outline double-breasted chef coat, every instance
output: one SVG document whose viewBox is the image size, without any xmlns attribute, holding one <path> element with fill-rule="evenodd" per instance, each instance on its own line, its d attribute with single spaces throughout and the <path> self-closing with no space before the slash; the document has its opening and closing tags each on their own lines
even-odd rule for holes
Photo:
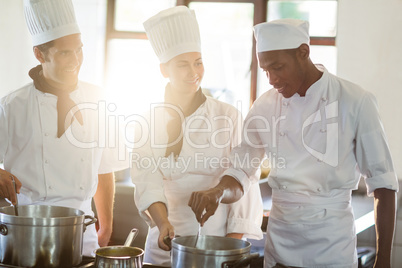
<svg viewBox="0 0 402 268">
<path fill-rule="evenodd" d="M 316 65 L 323 73 L 322 77 L 309 88 L 304 97 L 296 94 L 289 98 L 285 98 L 274 89 L 265 93 L 255 102 L 244 123 L 245 128 L 241 145 L 231 152 L 240 158 L 260 158 L 268 154 L 272 168 L 267 181 L 273 190 L 272 197 L 272 208 L 269 219 L 265 252 L 265 267 L 272 267 L 277 263 L 297 267 L 357 267 L 356 240 L 353 212 L 351 206 L 351 190 L 356 189 L 361 173 L 365 180 L 370 196 L 377 187 L 398 190 L 397 180 L 374 95 L 356 85 L 332 75 L 321 65 Z M 234 160 L 233 166 L 224 173 L 233 176 L 247 188 L 250 181 L 248 175 L 254 172 L 253 168 Z"/>
<path fill-rule="evenodd" d="M 196 235 L 199 227 L 195 215 L 188 204 L 192 192 L 206 190 L 215 186 L 224 170 L 229 167 L 231 148 L 239 143 L 238 128 L 242 124 L 240 112 L 232 106 L 207 96 L 206 101 L 191 115 L 185 118 L 183 125 L 183 145 L 180 154 L 175 158 L 172 153 L 169 157 L 165 157 L 166 147 L 168 140 L 166 125 L 172 117 L 161 105 L 153 107 L 149 117 L 136 134 L 136 148 L 133 150 L 131 176 L 136 187 L 135 200 L 141 215 L 151 227 L 146 244 L 144 261 L 154 264 L 163 265 L 170 265 L 170 252 L 161 250 L 157 243 L 159 232 L 147 210 L 152 203 L 161 202 L 167 205 L 169 222 L 174 226 L 176 236 Z M 201 230 L 201 235 L 209 235 L 224 236 L 229 233 L 244 233 L 244 238 L 262 239 L 261 225 L 263 209 L 258 183 L 253 183 L 249 193 L 239 201 L 231 205 L 220 204 L 217 211 L 205 224 Z M 259 176 L 258 172 L 249 176 Z"/>
<path fill-rule="evenodd" d="M 44 205 L 63 206 L 81 210 L 87 215 L 94 215 L 91 206 L 91 201 L 97 189 L 98 175 L 108 173 L 128 167 L 129 161 L 123 147 L 107 147 L 110 141 L 106 131 L 107 117 L 103 116 L 106 111 L 99 99 L 100 88 L 79 81 L 77 89 L 70 94 L 71 99 L 80 107 L 84 122 L 82 126 L 76 119 L 61 137 L 57 139 L 57 96 L 39 91 L 31 83 L 3 97 L 0 103 L 0 157 L 4 162 L 4 169 L 13 174 L 21 181 L 22 185 L 18 199 L 19 205 Z M 92 256 L 94 250 L 99 247 L 94 223 L 85 228 L 83 242 L 83 255 Z"/>
</svg>

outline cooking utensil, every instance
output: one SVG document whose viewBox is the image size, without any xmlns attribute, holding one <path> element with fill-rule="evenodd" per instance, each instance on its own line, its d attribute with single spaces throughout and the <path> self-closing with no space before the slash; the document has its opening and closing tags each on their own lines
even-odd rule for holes
<svg viewBox="0 0 402 268">
<path fill-rule="evenodd" d="M 172 249 L 171 256 L 173 268 L 190 267 L 217 267 L 228 268 L 247 267 L 254 258 L 258 258 L 259 254 L 257 253 L 250 254 L 251 244 L 250 242 L 233 238 L 212 236 L 199 236 L 197 244 L 197 248 L 193 248 L 194 242 L 194 236 L 183 236 L 172 239 Z"/>
<path fill-rule="evenodd" d="M 138 229 L 133 228 L 130 232 L 123 246 L 113 246 L 103 247 L 95 250 L 95 267 L 102 268 L 141 268 L 143 265 L 143 258 L 144 252 L 142 249 L 135 247 L 131 247 L 131 245 L 138 233 Z"/>
<path fill-rule="evenodd" d="M 14 206 L 15 217 L 16 216 L 18 216 L 18 202 L 17 191 L 17 187 L 15 181 L 14 176 L 10 175 L 12 176 L 10 176 L 12 180 L 13 186 L 16 196 L 16 204 L 12 206 Z"/>
<path fill-rule="evenodd" d="M 6 264 L 22 267 L 45 267 L 49 268 L 70 267 L 78 265 L 82 262 L 82 254 L 83 234 L 87 226 L 97 221 L 93 216 L 84 215 L 83 211 L 66 207 L 35 205 L 18 206 L 19 217 L 14 215 L 14 208 L 10 206 L 0 208 L 0 262 Z M 89 222 L 84 222 L 89 219 Z"/>
<path fill-rule="evenodd" d="M 195 249 L 197 246 L 198 239 L 200 235 L 201 230 L 201 226 L 199 223 L 199 226 L 195 241 L 194 246 Z"/>
</svg>

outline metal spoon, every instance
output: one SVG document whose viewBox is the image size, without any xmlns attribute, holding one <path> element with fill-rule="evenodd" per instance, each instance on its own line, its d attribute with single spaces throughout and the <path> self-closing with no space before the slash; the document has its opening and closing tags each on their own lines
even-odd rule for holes
<svg viewBox="0 0 402 268">
<path fill-rule="evenodd" d="M 11 175 L 11 177 L 14 189 L 16 196 L 16 204 L 14 206 L 15 216 L 18 216 L 18 204 L 17 189 L 16 184 L 14 178 L 15 177 Z"/>
<path fill-rule="evenodd" d="M 201 230 L 201 226 L 199 223 L 199 228 L 197 234 L 194 246 L 195 249 L 197 246 L 198 239 L 200 235 Z"/>
</svg>

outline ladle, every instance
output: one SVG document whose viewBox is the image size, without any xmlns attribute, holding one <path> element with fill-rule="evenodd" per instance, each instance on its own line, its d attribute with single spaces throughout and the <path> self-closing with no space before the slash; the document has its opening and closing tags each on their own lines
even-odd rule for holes
<svg viewBox="0 0 402 268">
<path fill-rule="evenodd" d="M 16 204 L 12 206 L 14 206 L 15 216 L 18 216 L 18 202 L 17 191 L 17 187 L 15 181 L 14 176 L 11 175 L 11 177 L 14 189 L 16 196 Z"/>
</svg>

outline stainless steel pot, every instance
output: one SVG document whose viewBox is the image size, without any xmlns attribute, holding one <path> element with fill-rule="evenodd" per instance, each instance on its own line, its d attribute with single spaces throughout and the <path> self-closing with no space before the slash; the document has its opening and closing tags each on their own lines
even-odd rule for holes
<svg viewBox="0 0 402 268">
<path fill-rule="evenodd" d="M 100 268 L 143 268 L 143 258 L 144 252 L 142 249 L 135 247 L 131 247 L 131 245 L 138 233 L 138 229 L 133 228 L 130 232 L 123 246 L 113 246 L 103 247 L 95 250 L 95 267 Z"/>
<path fill-rule="evenodd" d="M 95 218 L 88 215 L 84 215 L 83 211 L 66 207 L 36 205 L 20 206 L 18 208 L 19 216 L 15 216 L 13 206 L 0 208 L 0 262 L 16 266 L 49 268 L 58 267 L 71 267 L 80 264 L 82 259 L 83 234 L 87 226 L 96 222 Z M 91 220 L 85 223 L 86 218 Z"/>
<path fill-rule="evenodd" d="M 196 247 L 195 244 L 197 236 L 180 236 L 182 237 L 177 237 L 172 240 L 172 251 L 171 256 L 173 268 L 208 267 L 226 268 L 249 267 L 251 260 L 258 257 L 259 253 L 250 254 L 251 243 L 247 241 L 227 237 L 207 236 L 199 236 Z"/>
</svg>

